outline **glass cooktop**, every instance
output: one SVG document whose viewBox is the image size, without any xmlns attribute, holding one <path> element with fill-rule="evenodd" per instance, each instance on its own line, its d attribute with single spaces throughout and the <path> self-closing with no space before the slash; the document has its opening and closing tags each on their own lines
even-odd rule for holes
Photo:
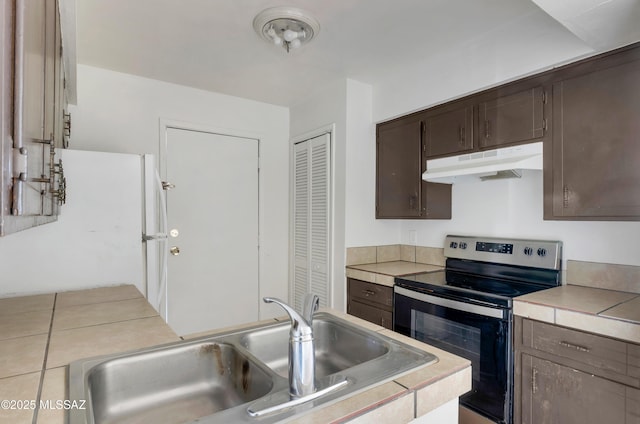
<svg viewBox="0 0 640 424">
<path fill-rule="evenodd" d="M 476 300 L 483 303 L 487 302 L 502 306 L 510 307 L 512 298 L 548 288 L 544 286 L 523 282 L 504 280 L 497 278 L 473 275 L 447 270 L 425 273 L 399 277 L 395 277 L 396 285 L 424 293 L 441 295 L 445 297 L 456 298 L 463 300 Z"/>
</svg>

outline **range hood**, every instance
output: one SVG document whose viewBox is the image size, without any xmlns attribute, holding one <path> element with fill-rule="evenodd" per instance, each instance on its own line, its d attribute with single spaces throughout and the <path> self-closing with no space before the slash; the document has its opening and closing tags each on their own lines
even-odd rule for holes
<svg viewBox="0 0 640 424">
<path fill-rule="evenodd" d="M 472 179 L 479 180 L 520 177 L 522 169 L 537 170 L 542 170 L 543 162 L 542 155 L 543 149 L 541 141 L 533 143 L 455 156 L 437 159 L 427 160 L 426 165 L 427 170 L 423 173 L 422 177 L 424 181 L 451 183 Z"/>
</svg>

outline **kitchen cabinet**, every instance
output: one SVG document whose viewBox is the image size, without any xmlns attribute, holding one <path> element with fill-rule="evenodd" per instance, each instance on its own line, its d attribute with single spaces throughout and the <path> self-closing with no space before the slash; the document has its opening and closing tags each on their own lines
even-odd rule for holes
<svg viewBox="0 0 640 424">
<path fill-rule="evenodd" d="M 347 313 L 392 330 L 393 288 L 377 284 L 349 278 L 347 280 Z"/>
<path fill-rule="evenodd" d="M 545 135 L 547 126 L 545 115 L 545 105 L 547 101 L 547 90 L 535 80 L 508 84 L 499 88 L 468 97 L 458 102 L 453 102 L 424 111 L 426 147 L 426 158 L 437 158 L 531 142 L 542 139 Z"/>
<path fill-rule="evenodd" d="M 425 113 L 424 121 L 425 131 L 425 146 L 426 158 L 438 157 L 458 154 L 470 151 L 474 149 L 473 106 L 471 103 L 464 102 L 463 104 L 458 104 L 448 105 L 431 109 Z"/>
<path fill-rule="evenodd" d="M 524 424 L 567 423 L 600 423 L 605 422 L 628 423 L 640 423 L 640 381 L 637 371 L 640 361 L 638 354 L 640 345 L 528 319 L 515 317 L 515 383 L 514 422 Z"/>
<path fill-rule="evenodd" d="M 58 206 L 64 201 L 64 181 L 62 165 L 55 157 L 55 148 L 61 145 L 54 133 L 63 132 L 64 122 L 58 122 L 56 117 L 60 118 L 64 103 L 63 76 L 60 51 L 61 33 L 57 2 L 41 0 L 2 0 L 3 15 L 2 56 L 2 170 L 0 236 L 57 220 Z"/>
<path fill-rule="evenodd" d="M 640 108 L 640 85 L 637 80 L 640 73 L 640 48 L 636 47 L 580 64 L 567 70 L 553 85 L 553 134 L 550 145 L 545 147 L 545 219 L 598 220 L 640 220 L 640 144 L 638 138 L 640 131 L 640 120 L 637 115 Z"/>
<path fill-rule="evenodd" d="M 510 145 L 536 141 L 544 138 L 546 127 L 545 112 L 544 108 L 547 101 L 547 95 L 545 89 L 541 86 L 537 86 L 507 95 L 496 96 L 488 100 L 483 101 L 478 104 L 478 115 L 476 123 L 477 144 L 480 149 L 492 149 Z"/>
<path fill-rule="evenodd" d="M 451 219 L 451 186 L 446 184 L 429 183 L 422 181 L 422 174 L 426 168 L 424 154 L 426 147 L 424 140 L 425 122 L 420 114 L 410 116 L 377 125 L 376 144 L 376 218 Z"/>
</svg>

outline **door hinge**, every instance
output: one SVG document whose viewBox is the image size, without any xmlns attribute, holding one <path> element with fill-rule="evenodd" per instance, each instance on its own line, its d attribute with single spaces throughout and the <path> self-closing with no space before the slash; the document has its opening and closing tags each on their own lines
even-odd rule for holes
<svg viewBox="0 0 640 424">
<path fill-rule="evenodd" d="M 543 132 L 546 132 L 547 130 L 547 120 L 548 119 L 544 118 L 542 120 L 542 126 Z"/>
<path fill-rule="evenodd" d="M 545 104 L 547 103 L 547 92 L 545 91 L 543 91 L 542 96 L 542 103 Z"/>
</svg>

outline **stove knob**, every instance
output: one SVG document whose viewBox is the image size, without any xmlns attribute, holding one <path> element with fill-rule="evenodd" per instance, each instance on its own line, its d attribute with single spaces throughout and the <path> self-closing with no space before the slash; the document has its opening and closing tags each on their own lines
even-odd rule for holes
<svg viewBox="0 0 640 424">
<path fill-rule="evenodd" d="M 451 242 L 450 244 L 450 248 L 454 249 L 458 247 L 458 243 L 456 242 Z"/>
<path fill-rule="evenodd" d="M 459 245 L 460 248 L 464 250 L 465 249 L 467 248 L 467 243 L 465 242 L 461 242 Z"/>
<path fill-rule="evenodd" d="M 539 248 L 537 251 L 537 255 L 541 257 L 542 257 L 546 256 L 547 252 L 546 249 L 542 248 Z"/>
<path fill-rule="evenodd" d="M 530 247 L 525 247 L 524 250 L 524 254 L 528 256 L 531 256 L 533 253 L 533 249 Z"/>
</svg>

